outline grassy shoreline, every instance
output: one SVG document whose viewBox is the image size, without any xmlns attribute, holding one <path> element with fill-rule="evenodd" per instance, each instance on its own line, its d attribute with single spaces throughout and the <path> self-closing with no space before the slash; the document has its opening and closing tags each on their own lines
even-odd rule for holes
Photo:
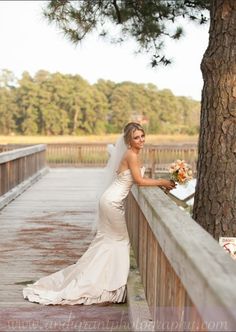
<svg viewBox="0 0 236 332">
<path fill-rule="evenodd" d="M 8 136 L 0 136 L 0 144 L 23 144 L 54 143 L 92 143 L 96 142 L 97 143 L 101 143 L 105 142 L 108 143 L 112 143 L 116 141 L 118 134 L 110 134 L 108 135 L 101 135 L 79 136 L 20 136 L 16 135 Z M 146 143 L 153 144 L 165 144 L 186 143 L 198 143 L 198 136 L 178 135 L 147 135 L 146 139 Z"/>
</svg>

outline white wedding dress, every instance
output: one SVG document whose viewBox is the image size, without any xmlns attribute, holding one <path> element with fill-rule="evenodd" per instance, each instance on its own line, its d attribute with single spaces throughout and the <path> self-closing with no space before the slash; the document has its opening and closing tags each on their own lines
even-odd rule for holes
<svg viewBox="0 0 236 332">
<path fill-rule="evenodd" d="M 126 301 L 126 286 L 129 270 L 129 254 L 130 244 L 125 220 L 124 201 L 128 194 L 133 183 L 133 179 L 130 170 L 128 169 L 119 174 L 101 197 L 99 203 L 99 217 L 97 227 L 97 234 L 88 249 L 76 263 L 50 275 L 40 279 L 33 284 L 29 284 L 23 290 L 23 294 L 24 298 L 32 302 L 37 302 L 46 305 L 66 304 L 70 305 L 81 304 L 88 305 L 96 303 L 109 302 L 119 303 Z M 141 168 L 142 177 L 145 169 Z"/>
</svg>

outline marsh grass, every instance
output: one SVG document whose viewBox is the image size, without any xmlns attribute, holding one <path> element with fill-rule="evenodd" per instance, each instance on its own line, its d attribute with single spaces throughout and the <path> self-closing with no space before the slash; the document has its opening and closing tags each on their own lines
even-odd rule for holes
<svg viewBox="0 0 236 332">
<path fill-rule="evenodd" d="M 107 151 L 101 151 L 97 152 L 93 151 L 84 151 L 79 155 L 74 153 L 70 151 L 65 151 L 60 153 L 56 152 L 50 151 L 47 155 L 47 162 L 50 164 L 54 164 L 52 163 L 59 164 L 72 164 L 76 165 L 77 164 L 81 164 L 85 165 L 87 164 L 92 165 L 94 164 L 103 165 L 106 163 L 108 159 L 108 155 Z"/>
<path fill-rule="evenodd" d="M 0 144 L 34 144 L 45 143 L 43 144 L 52 143 L 114 143 L 119 135 L 117 134 L 110 134 L 108 135 L 101 135 L 79 136 L 19 136 L 15 135 L 9 136 L 0 136 Z M 198 140 L 198 136 L 178 135 L 147 135 L 146 139 L 146 143 L 151 144 L 159 144 L 192 143 L 197 143 Z"/>
</svg>

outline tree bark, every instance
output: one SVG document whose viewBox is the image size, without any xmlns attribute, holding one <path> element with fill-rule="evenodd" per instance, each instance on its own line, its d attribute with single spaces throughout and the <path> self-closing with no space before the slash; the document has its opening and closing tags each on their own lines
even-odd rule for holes
<svg viewBox="0 0 236 332">
<path fill-rule="evenodd" d="M 76 133 L 77 128 L 78 124 L 78 121 L 79 109 L 80 108 L 76 107 L 73 118 L 73 122 L 72 135 L 75 135 Z"/>
<path fill-rule="evenodd" d="M 196 221 L 217 239 L 221 236 L 231 236 L 236 237 L 236 0 L 212 0 L 211 4 L 210 17 L 209 44 L 202 61 L 201 68 L 203 76 L 204 84 L 202 92 L 201 121 L 199 141 L 199 155 L 197 168 L 198 172 L 193 217 Z"/>
</svg>

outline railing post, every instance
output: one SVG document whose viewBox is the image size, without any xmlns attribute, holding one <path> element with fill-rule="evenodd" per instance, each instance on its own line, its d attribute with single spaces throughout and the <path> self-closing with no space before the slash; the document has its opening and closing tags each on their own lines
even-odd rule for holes
<svg viewBox="0 0 236 332">
<path fill-rule="evenodd" d="M 80 146 L 78 146 L 78 163 L 81 163 L 82 161 L 82 152 L 81 154 L 82 147 Z"/>
<path fill-rule="evenodd" d="M 155 155 L 155 150 L 153 147 L 150 152 L 150 156 L 151 170 L 151 178 L 154 178 L 155 176 L 155 168 L 156 164 Z"/>
</svg>

